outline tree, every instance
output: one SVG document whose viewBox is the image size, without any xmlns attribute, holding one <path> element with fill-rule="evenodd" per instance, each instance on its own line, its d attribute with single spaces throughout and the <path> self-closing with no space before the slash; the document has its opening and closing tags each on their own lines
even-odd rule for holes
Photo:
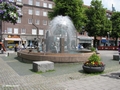
<svg viewBox="0 0 120 90">
<path fill-rule="evenodd" d="M 106 10 L 107 9 L 103 8 L 102 3 L 102 1 L 98 0 L 92 0 L 91 2 L 90 9 L 89 7 L 86 11 L 87 18 L 87 22 L 85 28 L 85 29 L 88 33 L 89 36 L 94 36 L 94 47 L 96 47 L 97 43 L 97 39 L 96 38 L 97 36 L 101 36 L 105 35 L 108 30 L 109 32 L 110 26 L 110 22 L 111 24 L 110 20 L 107 19 L 106 14 Z"/>
<path fill-rule="evenodd" d="M 0 20 L 8 22 L 15 24 L 16 24 L 18 19 L 19 13 L 17 12 L 18 8 L 18 7 L 14 5 L 14 4 L 9 2 L 8 0 L 0 0 Z"/>
<path fill-rule="evenodd" d="M 120 36 L 120 12 L 113 12 L 110 20 L 112 21 L 112 33 L 111 31 L 112 37 L 116 39 L 115 42 L 116 47 L 117 45 L 117 40 Z"/>
<path fill-rule="evenodd" d="M 10 22 L 10 23 L 16 24 L 17 23 L 18 17 L 19 16 L 19 13 L 17 12 L 18 8 L 13 3 L 10 3 L 8 0 L 0 0 L 0 23 L 2 21 Z M 2 37 L 0 38 L 0 43 L 2 39 Z M 0 50 L 1 50 L 1 44 L 0 44 Z M 1 35 L 1 33 L 0 34 Z M 1 32 L 1 31 L 0 32 Z"/>
<path fill-rule="evenodd" d="M 74 24 L 76 29 L 79 31 L 81 28 L 85 23 L 84 24 L 85 19 L 85 15 L 83 15 L 84 11 L 83 6 L 83 1 L 81 0 L 54 0 L 55 5 L 52 10 L 48 13 L 48 17 L 51 19 L 52 19 L 58 15 L 67 16 L 69 16 L 73 22 L 73 24 Z"/>
</svg>

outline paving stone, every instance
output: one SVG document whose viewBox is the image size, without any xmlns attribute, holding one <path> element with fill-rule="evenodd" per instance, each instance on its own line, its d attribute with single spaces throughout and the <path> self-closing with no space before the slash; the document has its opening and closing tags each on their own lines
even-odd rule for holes
<svg viewBox="0 0 120 90">
<path fill-rule="evenodd" d="M 76 70 L 74 69 L 67 69 L 66 73 L 57 74 L 53 75 L 54 74 L 48 75 L 51 73 L 46 73 L 48 72 L 42 74 L 38 73 L 29 73 L 30 71 L 29 72 L 25 70 L 28 74 L 24 74 L 24 71 L 19 73 L 23 73 L 23 74 L 19 74 L 13 67 L 17 67 L 14 64 L 17 64 L 18 66 L 18 70 L 22 68 L 27 69 L 30 64 L 25 64 L 21 62 L 18 61 L 14 61 L 18 59 L 13 58 L 17 55 L 15 53 L 14 56 L 11 52 L 10 55 L 12 56 L 6 57 L 4 55 L 0 55 L 0 90 L 94 90 L 92 89 L 101 90 L 118 90 L 120 89 L 119 85 L 120 81 L 120 79 L 118 76 L 120 73 L 120 66 L 117 61 L 112 62 L 112 55 L 117 53 L 117 51 L 99 51 L 100 54 L 106 65 L 105 73 L 104 73 L 100 75 L 90 75 L 82 73 L 78 71 L 71 72 L 72 70 Z M 61 68 L 56 70 L 65 69 L 65 67 L 64 67 L 59 67 Z M 74 64 L 70 66 L 72 67 L 76 65 L 77 64 Z M 9 64 L 12 63 L 13 63 L 13 64 Z M 15 63 L 13 62 L 17 62 Z M 75 68 L 77 68 L 76 66 Z M 81 67 L 80 69 L 82 69 Z M 13 88 L 12 86 L 13 84 Z"/>
</svg>

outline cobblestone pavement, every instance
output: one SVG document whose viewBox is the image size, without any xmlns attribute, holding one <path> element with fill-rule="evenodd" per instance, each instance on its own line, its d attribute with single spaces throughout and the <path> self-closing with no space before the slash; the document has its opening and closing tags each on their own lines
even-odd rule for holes
<svg viewBox="0 0 120 90">
<path fill-rule="evenodd" d="M 119 53 L 116 51 L 99 51 L 101 57 L 106 66 L 105 72 L 102 74 L 96 75 L 86 74 L 82 72 L 82 68 L 78 69 L 77 64 L 74 64 L 71 66 L 68 65 L 68 67 L 60 67 L 61 68 L 67 70 L 65 74 L 65 71 L 63 74 L 62 69 L 60 72 L 60 69 L 55 69 L 57 70 L 53 72 L 39 73 L 35 73 L 29 70 L 29 71 L 24 70 L 29 68 L 28 67 L 32 67 L 31 64 L 25 64 L 21 62 L 20 63 L 16 57 L 16 53 L 10 52 L 10 56 L 8 57 L 7 58 L 5 54 L 1 54 L 0 57 L 0 90 L 94 90 L 92 89 L 101 90 L 120 90 L 119 83 L 120 85 L 120 81 L 118 76 L 120 73 L 120 66 L 117 61 L 112 60 L 113 54 Z M 73 68 L 75 65 L 78 71 L 71 72 L 70 70 L 71 69 L 73 70 L 77 70 Z M 60 68 L 58 67 L 56 66 L 60 65 L 58 64 L 57 63 L 55 68 Z M 56 71 L 58 73 L 62 73 L 60 74 L 56 74 Z M 83 64 L 80 64 L 80 68 L 82 65 Z M 70 69 L 69 69 L 67 68 L 69 67 Z M 25 73 L 26 71 L 27 73 L 27 74 Z M 53 74 L 54 72 L 55 74 Z"/>
</svg>

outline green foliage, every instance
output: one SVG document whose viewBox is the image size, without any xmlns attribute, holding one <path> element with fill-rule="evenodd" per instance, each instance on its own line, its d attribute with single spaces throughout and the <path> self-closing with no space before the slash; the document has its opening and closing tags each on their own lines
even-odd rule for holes
<svg viewBox="0 0 120 90">
<path fill-rule="evenodd" d="M 86 21 L 86 17 L 84 11 L 85 9 L 83 7 L 83 1 L 81 0 L 54 0 L 55 5 L 52 10 L 52 11 L 49 12 L 48 15 L 49 18 L 52 19 L 57 16 L 60 15 L 65 16 L 69 16 L 73 22 L 73 23 L 75 27 L 78 31 L 80 30 L 82 26 L 84 26 L 85 23 L 84 22 Z"/>
<path fill-rule="evenodd" d="M 91 62 L 99 62 L 101 60 L 99 56 L 98 55 L 94 53 L 95 54 L 93 54 L 87 59 Z"/>
<path fill-rule="evenodd" d="M 89 60 L 85 62 L 84 64 L 85 66 L 89 66 L 92 67 L 90 66 L 94 67 L 103 66 L 105 65 L 101 62 L 101 58 L 95 53 L 91 55 L 88 59 Z"/>
<path fill-rule="evenodd" d="M 92 0 L 91 3 L 91 4 L 90 8 L 86 10 L 86 14 L 88 19 L 86 26 L 86 31 L 90 34 L 88 35 L 93 36 L 100 35 L 101 31 L 102 29 L 103 31 L 104 25 L 106 14 L 106 9 L 103 8 L 101 1 L 97 0 Z"/>
<path fill-rule="evenodd" d="M 11 3 L 7 0 L 1 0 L 0 3 L 0 20 L 9 22 L 15 24 L 16 24 L 18 19 L 19 13 L 17 12 L 18 8 L 13 4 Z"/>
<path fill-rule="evenodd" d="M 117 40 L 119 36 L 120 38 L 120 12 L 113 12 L 110 20 L 112 21 L 112 29 L 111 36 L 114 38 L 116 38 L 116 47 L 117 45 Z"/>
<path fill-rule="evenodd" d="M 103 8 L 102 1 L 100 0 L 92 0 L 91 3 L 90 8 L 89 8 L 86 10 L 87 20 L 86 24 L 85 29 L 88 33 L 89 36 L 94 36 L 95 40 L 94 45 L 95 47 L 96 37 L 97 36 L 104 36 L 102 35 L 106 36 L 108 31 L 111 30 L 111 24 L 110 20 L 107 19 L 106 14 L 106 10 L 107 9 Z"/>
<path fill-rule="evenodd" d="M 93 53 L 96 49 L 94 47 L 91 47 L 90 49 Z"/>
</svg>

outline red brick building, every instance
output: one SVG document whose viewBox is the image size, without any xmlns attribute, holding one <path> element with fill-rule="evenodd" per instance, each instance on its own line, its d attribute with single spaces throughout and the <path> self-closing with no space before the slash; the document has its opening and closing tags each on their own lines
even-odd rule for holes
<svg viewBox="0 0 120 90">
<path fill-rule="evenodd" d="M 36 38 L 44 38 L 45 32 L 47 29 L 49 24 L 49 20 L 47 15 L 49 10 L 51 10 L 51 9 L 54 5 L 53 1 L 51 0 L 8 0 L 12 3 L 13 3 L 19 7 L 19 10 L 18 10 L 21 14 L 21 15 L 18 20 L 17 22 L 18 23 L 14 25 L 10 23 L 4 22 L 0 22 L 1 28 L 1 38 L 3 42 L 4 40 L 5 46 L 5 47 L 12 46 L 14 46 L 16 44 L 24 43 L 26 46 L 31 44 L 33 43 L 35 37 Z"/>
</svg>

